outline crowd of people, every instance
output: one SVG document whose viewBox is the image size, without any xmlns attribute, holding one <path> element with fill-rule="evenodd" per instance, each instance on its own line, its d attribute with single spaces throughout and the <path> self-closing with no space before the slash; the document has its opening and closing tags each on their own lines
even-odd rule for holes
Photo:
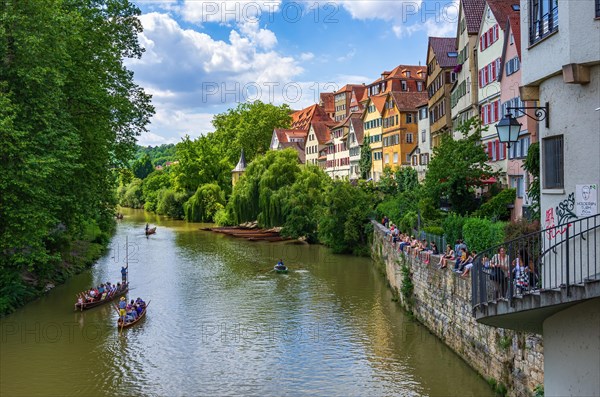
<svg viewBox="0 0 600 397">
<path fill-rule="evenodd" d="M 119 304 L 119 321 L 121 322 L 130 323 L 136 320 L 140 317 L 146 306 L 146 303 L 142 299 L 138 297 L 134 302 L 133 298 L 128 304 L 125 297 L 121 297 Z"/>
<path fill-rule="evenodd" d="M 458 276 L 464 278 L 468 277 L 478 253 L 474 250 L 469 250 L 464 241 L 460 239 L 456 240 L 453 248 L 450 244 L 446 245 L 445 251 L 440 252 L 435 241 L 420 240 L 411 235 L 401 232 L 396 224 L 390 223 L 389 218 L 384 217 L 381 222 L 389 231 L 385 233 L 388 241 L 403 255 L 418 259 L 421 263 L 429 264 L 432 256 L 439 256 L 439 269 L 444 269 L 450 266 L 452 271 Z M 509 284 L 512 280 L 514 293 L 519 294 L 537 287 L 539 278 L 533 262 L 528 258 L 527 250 L 523 249 L 518 250 L 516 257 L 511 261 L 504 247 L 500 247 L 496 254 L 489 258 L 485 253 L 481 259 L 481 263 L 494 287 L 495 299 L 506 298 Z"/>
<path fill-rule="evenodd" d="M 117 283 L 116 285 L 109 282 L 106 282 L 98 286 L 86 291 L 82 292 L 78 295 L 78 305 L 86 304 L 104 300 L 113 296 L 116 292 L 121 291 L 126 284 Z"/>
</svg>

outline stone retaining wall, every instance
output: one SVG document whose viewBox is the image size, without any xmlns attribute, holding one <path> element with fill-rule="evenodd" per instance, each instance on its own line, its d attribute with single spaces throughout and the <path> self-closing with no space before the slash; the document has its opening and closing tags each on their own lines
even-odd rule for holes
<svg viewBox="0 0 600 397">
<path fill-rule="evenodd" d="M 419 258 L 401 254 L 385 235 L 388 230 L 375 221 L 372 249 L 373 260 L 382 268 L 391 287 L 398 295 L 400 303 L 432 332 L 459 355 L 487 380 L 498 385 L 496 389 L 501 391 L 503 384 L 511 396 L 532 396 L 537 385 L 543 385 L 543 342 L 541 336 L 492 327 L 477 323 L 472 315 L 471 302 L 471 282 L 470 277 L 463 279 L 451 270 L 452 264 L 445 269 L 438 269 L 440 257 L 431 256 L 430 263 L 426 264 Z M 403 280 L 407 280 L 401 269 L 404 263 L 409 270 L 408 275 L 414 287 L 411 297 L 402 293 Z"/>
</svg>

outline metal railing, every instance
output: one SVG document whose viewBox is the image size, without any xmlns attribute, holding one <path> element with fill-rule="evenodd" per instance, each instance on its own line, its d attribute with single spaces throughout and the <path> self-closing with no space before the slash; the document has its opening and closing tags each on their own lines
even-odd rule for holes
<svg viewBox="0 0 600 397">
<path fill-rule="evenodd" d="M 557 30 L 559 25 L 558 16 L 558 6 L 556 6 L 547 13 L 540 17 L 534 14 L 530 24 L 529 31 L 529 38 L 530 45 L 535 43 Z"/>
<path fill-rule="evenodd" d="M 510 301 L 525 294 L 537 293 L 541 291 L 566 289 L 567 296 L 571 295 L 571 290 L 574 285 L 583 285 L 587 282 L 600 280 L 600 213 L 593 216 L 582 218 L 537 232 L 529 234 L 483 251 L 474 258 L 472 272 L 472 304 L 474 309 L 481 304 L 503 299 Z"/>
<path fill-rule="evenodd" d="M 428 243 L 435 242 L 436 245 L 440 253 L 445 252 L 446 248 L 446 237 L 442 235 L 431 234 L 424 231 L 418 231 L 413 228 L 413 235 L 419 239 L 419 241 L 426 240 Z"/>
</svg>

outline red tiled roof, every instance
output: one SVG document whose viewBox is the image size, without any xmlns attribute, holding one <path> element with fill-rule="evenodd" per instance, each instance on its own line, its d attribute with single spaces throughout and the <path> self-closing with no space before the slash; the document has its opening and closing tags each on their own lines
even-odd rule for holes
<svg viewBox="0 0 600 397">
<path fill-rule="evenodd" d="M 384 107 L 386 99 L 386 95 L 380 95 L 376 96 L 373 96 L 370 98 L 373 103 L 380 114 L 384 113 L 383 112 Z"/>
<path fill-rule="evenodd" d="M 428 104 L 428 96 L 427 96 L 417 104 L 417 108 L 424 107 L 422 106 L 427 106 Z"/>
<path fill-rule="evenodd" d="M 514 44 L 516 47 L 519 58 L 521 59 L 521 34 L 520 17 L 519 12 L 514 12 L 509 14 L 508 21 L 513 34 L 514 40 Z M 507 33 L 509 31 L 507 28 Z"/>
<path fill-rule="evenodd" d="M 457 57 L 449 57 L 448 54 L 450 52 L 456 52 L 456 37 L 429 37 L 429 45 L 433 51 L 440 67 L 445 68 L 455 67 L 457 64 Z"/>
<path fill-rule="evenodd" d="M 288 143 L 289 141 L 288 137 L 289 138 L 290 136 L 295 137 L 302 137 L 307 135 L 307 131 L 305 130 L 291 129 L 275 129 L 274 132 L 276 133 L 279 143 Z"/>
<path fill-rule="evenodd" d="M 389 78 L 398 78 L 407 79 L 405 72 L 407 71 L 410 72 L 410 79 L 425 80 L 426 78 L 426 66 L 406 65 L 399 65 L 390 72 Z"/>
<path fill-rule="evenodd" d="M 323 108 L 317 104 L 314 104 L 304 109 L 297 111 L 292 114 L 292 129 L 304 130 L 307 131 L 312 121 L 327 121 L 331 120 Z"/>
<path fill-rule="evenodd" d="M 363 87 L 363 85 L 361 84 L 347 84 L 333 94 L 335 95 L 346 92 L 350 92 L 351 91 L 355 88 L 359 87 Z"/>
<path fill-rule="evenodd" d="M 399 92 L 395 91 L 388 94 L 392 96 L 392 97 L 399 111 L 416 111 L 417 107 L 424 101 L 427 101 L 428 97 L 428 92 Z"/>
<path fill-rule="evenodd" d="M 335 112 L 334 93 L 330 92 L 320 93 L 320 104 L 323 108 L 326 113 L 330 113 Z"/>
<path fill-rule="evenodd" d="M 485 7 L 485 0 L 462 0 L 461 2 L 466 22 L 467 30 L 469 34 L 477 34 L 479 30 L 482 20 L 483 14 Z"/>
<path fill-rule="evenodd" d="M 305 156 L 305 143 L 303 142 L 285 142 L 287 143 L 282 143 L 281 145 L 284 149 L 289 148 L 293 148 L 297 151 L 299 160 L 303 165 L 306 161 Z"/>
<path fill-rule="evenodd" d="M 359 145 L 362 145 L 364 137 L 364 131 L 363 127 L 364 125 L 362 121 L 361 117 L 354 117 L 350 119 L 351 122 Z"/>
<path fill-rule="evenodd" d="M 500 27 L 504 30 L 506 28 L 506 24 L 509 17 L 513 13 L 519 15 L 518 11 L 514 11 L 512 7 L 514 3 L 515 4 L 519 4 L 519 0 L 512 0 L 514 1 L 506 0 L 487 0 L 487 3 Z"/>
<path fill-rule="evenodd" d="M 330 128 L 335 124 L 331 122 L 313 121 L 311 124 L 319 144 L 324 144 L 329 141 L 331 136 L 330 132 Z"/>
</svg>

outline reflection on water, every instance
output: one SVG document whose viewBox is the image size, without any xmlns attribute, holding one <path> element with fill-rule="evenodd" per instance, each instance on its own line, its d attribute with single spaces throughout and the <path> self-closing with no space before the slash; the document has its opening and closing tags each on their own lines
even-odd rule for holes
<svg viewBox="0 0 600 397">
<path fill-rule="evenodd" d="M 1 321 L 0 395 L 91 395 L 100 392 L 104 395 L 325 395 L 480 396 L 491 395 L 488 385 L 462 361 L 424 328 L 406 318 L 368 259 L 331 255 L 324 247 L 279 243 L 246 242 L 199 230 L 200 225 L 168 220 L 140 211 L 126 210 L 108 254 L 91 269 Z M 151 302 L 146 319 L 120 334 L 116 326 L 117 313 L 110 304 L 82 312 L 72 311 L 76 292 L 105 281 L 118 281 L 127 251 L 129 255 L 130 300 L 139 296 Z M 292 271 L 288 274 L 274 274 L 271 267 L 281 256 Z M 157 233 L 146 239 L 143 228 L 146 222 L 157 225 Z M 129 251 L 125 249 L 125 236 L 129 239 Z"/>
</svg>

